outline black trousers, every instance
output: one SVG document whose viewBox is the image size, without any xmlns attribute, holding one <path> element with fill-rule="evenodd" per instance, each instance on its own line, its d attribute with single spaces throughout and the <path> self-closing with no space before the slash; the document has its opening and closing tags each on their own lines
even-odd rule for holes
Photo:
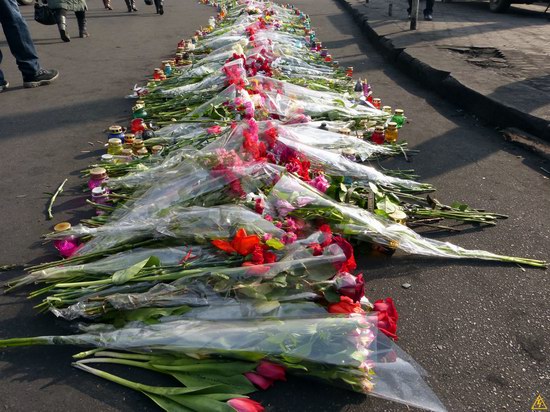
<svg viewBox="0 0 550 412">
<path fill-rule="evenodd" d="M 433 8 L 435 0 L 426 0 L 426 7 L 423 12 L 425 14 L 423 15 L 429 14 L 433 14 Z M 412 0 L 408 0 L 408 3 L 409 7 L 407 10 L 407 11 L 410 15 L 412 7 Z"/>
</svg>

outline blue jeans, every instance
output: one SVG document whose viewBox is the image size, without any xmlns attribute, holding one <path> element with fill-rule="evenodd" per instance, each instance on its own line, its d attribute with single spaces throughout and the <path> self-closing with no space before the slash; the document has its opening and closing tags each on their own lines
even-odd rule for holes
<svg viewBox="0 0 550 412">
<path fill-rule="evenodd" d="M 32 79 L 40 69 L 38 58 L 28 27 L 25 20 L 21 14 L 16 0 L 0 0 L 0 21 L 9 47 L 12 54 L 15 58 L 19 69 L 23 76 L 24 81 Z M 2 72 L 0 69 L 0 84 L 4 84 L 5 80 Z M 0 49 L 0 64 L 2 60 L 2 53 Z"/>
</svg>

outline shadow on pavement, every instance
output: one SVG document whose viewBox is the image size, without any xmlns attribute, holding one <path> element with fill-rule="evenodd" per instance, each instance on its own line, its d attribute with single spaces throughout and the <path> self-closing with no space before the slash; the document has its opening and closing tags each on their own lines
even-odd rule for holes
<svg viewBox="0 0 550 412">
<path fill-rule="evenodd" d="M 59 129 L 60 130 L 66 129 L 72 125 L 77 125 L 81 123 L 83 118 L 88 122 L 100 121 L 111 116 L 114 110 L 119 109 L 127 109 L 128 105 L 128 100 L 122 98 L 107 98 L 91 100 L 83 100 L 73 103 L 66 103 L 60 102 L 55 106 L 45 107 L 33 110 L 29 113 L 24 107 L 18 113 L 0 114 L 0 139 L 19 138 L 28 137 L 31 135 L 43 133 Z M 15 87 L 4 93 L 15 93 L 24 87 Z M 29 117 L 32 117 L 32 121 L 29 121 Z"/>
</svg>

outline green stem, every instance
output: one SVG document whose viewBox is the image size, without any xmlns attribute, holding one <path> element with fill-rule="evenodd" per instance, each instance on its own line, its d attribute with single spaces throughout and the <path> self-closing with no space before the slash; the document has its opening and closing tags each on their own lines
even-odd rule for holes
<svg viewBox="0 0 550 412">
<path fill-rule="evenodd" d="M 151 393 L 166 396 L 170 396 L 181 395 L 201 391 L 214 385 L 211 385 L 200 387 L 158 387 L 137 383 L 100 370 L 92 368 L 82 363 L 84 361 L 78 361 L 72 364 L 73 366 L 90 373 L 129 388 L 139 391 Z"/>
<path fill-rule="evenodd" d="M 96 358 L 85 359 L 77 361 L 78 364 L 99 363 L 119 364 L 121 365 L 132 366 L 154 371 L 158 371 L 157 369 L 151 366 L 148 362 L 144 362 L 132 360 L 121 358 L 100 358 L 98 357 Z"/>
<path fill-rule="evenodd" d="M 80 352 L 74 355 L 73 356 L 74 359 L 82 359 L 95 354 L 101 352 L 103 348 L 96 348 L 91 350 Z"/>
<path fill-rule="evenodd" d="M 69 283 L 59 283 L 54 286 L 57 288 L 78 288 L 83 287 L 105 285 L 114 283 L 111 277 L 109 278 L 100 280 L 92 281 L 79 282 Z M 128 282 L 139 282 L 151 280 L 163 280 L 175 278 L 173 273 L 168 275 L 162 275 L 148 276 L 136 277 L 132 279 L 128 280 Z M 185 270 L 177 273 L 175 279 L 184 276 L 202 272 L 212 270 L 212 268 L 201 268 L 199 269 L 195 269 Z"/>
<path fill-rule="evenodd" d="M 154 358 L 150 355 L 141 354 L 116 352 L 100 350 L 96 352 L 95 351 L 95 356 L 105 356 L 113 358 L 117 358 L 135 360 L 139 360 L 148 361 Z"/>
<path fill-rule="evenodd" d="M 13 347 L 31 346 L 40 345 L 49 345 L 54 344 L 54 337 L 48 336 L 41 337 L 19 338 L 15 338 L 0 340 L 0 348 Z"/>
<path fill-rule="evenodd" d="M 63 192 L 63 188 L 68 179 L 66 178 L 57 189 L 55 193 L 53 194 L 48 206 L 47 213 L 48 211 L 48 219 L 53 219 L 52 207 L 58 195 Z"/>
</svg>

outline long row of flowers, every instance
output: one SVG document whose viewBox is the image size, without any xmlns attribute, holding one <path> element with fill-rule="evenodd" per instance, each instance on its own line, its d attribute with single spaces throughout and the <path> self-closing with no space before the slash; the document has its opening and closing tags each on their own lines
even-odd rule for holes
<svg viewBox="0 0 550 412">
<path fill-rule="evenodd" d="M 256 1 L 216 3 L 217 13 L 192 39 L 180 41 L 174 60 L 166 61 L 146 86 L 135 87 L 134 119 L 126 132 L 119 126 L 110 127 L 108 154 L 84 172 L 97 215 L 74 226 L 62 222 L 46 238 L 52 241 L 64 259 L 31 267 L 26 274 L 9 282 L 8 291 L 32 284 L 42 285 L 29 295 L 43 300 L 36 307 L 65 319 L 89 322 L 78 335 L 7 339 L 0 341 L 0 347 L 60 344 L 79 344 L 93 349 L 75 355 L 74 367 L 141 392 L 166 411 L 261 411 L 264 407 L 247 396 L 257 389 L 265 390 L 289 374 L 312 377 L 354 390 L 434 411 L 445 409 L 423 380 L 424 371 L 396 345 L 398 313 L 391 298 L 371 302 L 365 295 L 363 275 L 357 271 L 353 245 L 390 255 L 396 251 L 443 258 L 472 258 L 546 267 L 546 262 L 467 249 L 418 235 L 412 228 L 422 225 L 443 229 L 442 219 L 491 225 L 504 216 L 458 204 L 444 205 L 432 196 L 433 186 L 415 180 L 414 170 L 387 170 L 373 165 L 381 158 L 416 154 L 396 138 L 405 121 L 401 111 L 382 110 L 372 98 L 372 87 L 365 81 L 353 81 L 353 68 L 342 69 L 317 40 L 308 16 L 291 6 Z M 98 369 L 101 363 L 120 364 L 174 377 L 173 387 L 144 385 Z"/>
</svg>

